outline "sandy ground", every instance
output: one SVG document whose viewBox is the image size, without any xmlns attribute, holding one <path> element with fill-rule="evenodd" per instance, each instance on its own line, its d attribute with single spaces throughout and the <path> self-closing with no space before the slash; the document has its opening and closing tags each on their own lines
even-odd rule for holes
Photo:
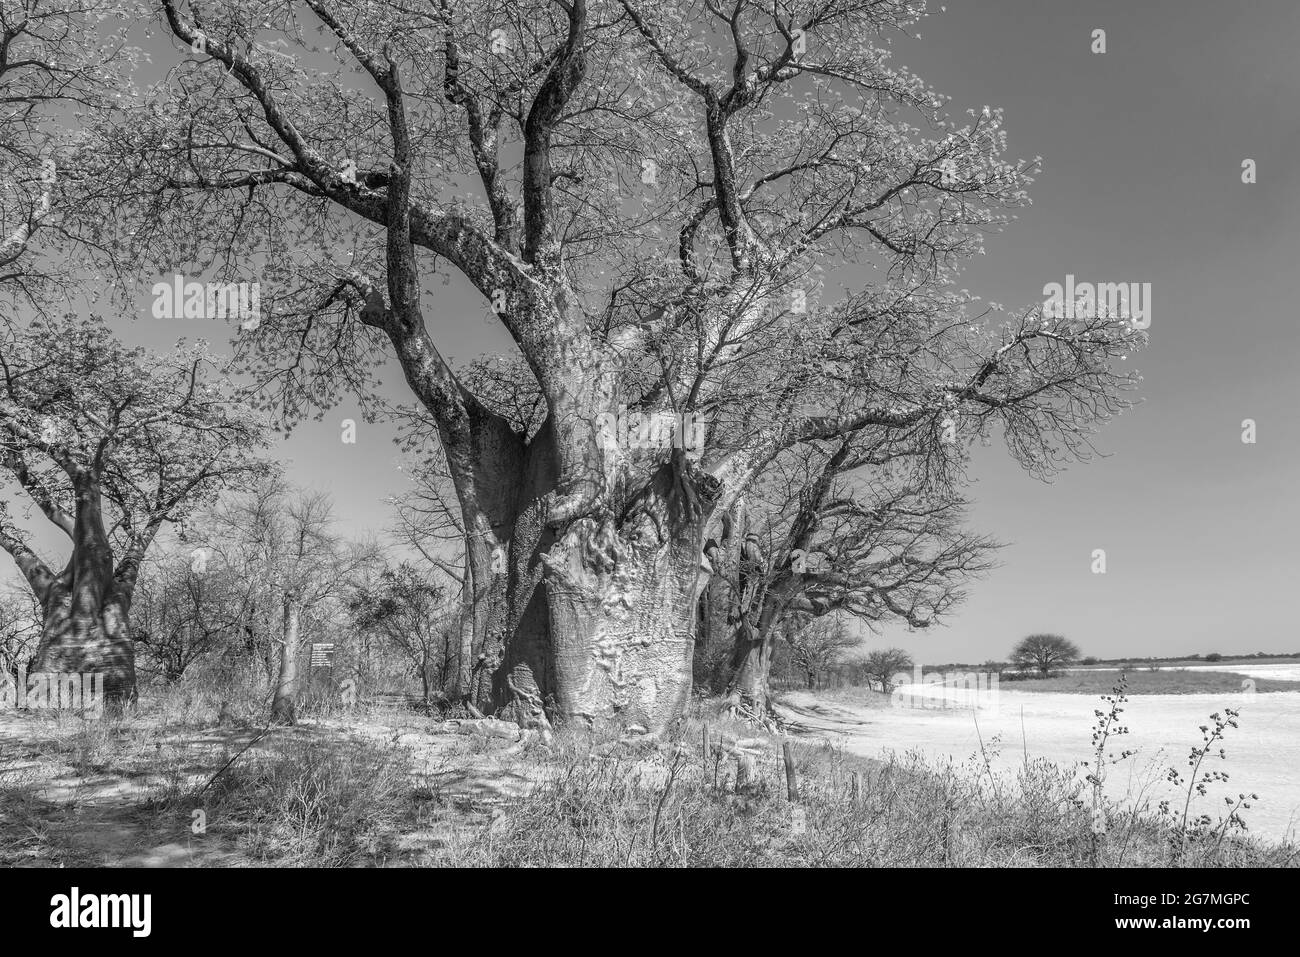
<svg viewBox="0 0 1300 957">
<path fill-rule="evenodd" d="M 1247 677 L 1258 679 L 1264 678 L 1277 680 L 1300 681 L 1300 664 L 1265 664 L 1257 665 L 1245 664 L 1243 665 L 1198 665 L 1186 666 L 1185 670 L 1194 671 L 1228 672 L 1241 674 Z"/>
<path fill-rule="evenodd" d="M 1193 801 L 1193 809 L 1216 817 L 1223 811 L 1225 797 L 1254 792 L 1260 796 L 1243 815 L 1252 833 L 1279 840 L 1295 840 L 1300 826 L 1300 691 L 1258 694 L 1133 695 L 1122 717 L 1130 733 L 1113 740 L 1115 753 L 1128 749 L 1138 752 L 1109 770 L 1106 788 L 1112 798 L 1156 802 L 1172 793 L 1163 778 L 1170 766 L 1186 772 L 1188 751 L 1201 743 L 1200 725 L 1210 725 L 1209 715 L 1229 707 L 1240 711 L 1239 728 L 1226 731 L 1226 760 L 1206 760 L 1204 769 L 1226 771 L 1230 781 L 1212 785 L 1206 798 Z M 877 704 L 828 699 L 800 691 L 785 695 L 784 713 L 811 732 L 833 737 L 850 752 L 873 758 L 891 750 L 901 754 L 915 749 L 932 758 L 964 761 L 981 750 L 981 736 L 994 768 L 1010 770 L 1028 754 L 1068 765 L 1092 759 L 1091 733 L 1095 708 L 1104 707 L 1098 697 L 1060 693 L 1031 693 L 1002 690 L 979 708 L 946 706 L 936 688 L 913 688 L 908 706 L 891 706 L 881 695 Z M 1249 669 L 1254 677 L 1282 677 L 1266 665 Z"/>
<path fill-rule="evenodd" d="M 235 866 L 250 864 L 227 842 L 191 837 L 183 809 L 175 826 L 162 830 L 142 805 L 170 782 L 166 768 L 190 786 L 201 785 L 247 744 L 251 755 L 294 739 L 315 741 L 345 749 L 360 738 L 402 749 L 409 759 L 412 784 L 436 787 L 457 810 L 444 821 L 399 836 L 397 851 L 417 863 L 429 863 L 444 855 L 455 830 L 491 821 L 506 800 L 526 792 L 532 784 L 513 755 L 521 745 L 498 740 L 480 744 L 451 725 L 409 713 L 362 714 L 347 722 L 327 719 L 302 721 L 297 727 L 276 730 L 271 737 L 258 739 L 258 729 L 151 728 L 156 756 L 144 762 L 147 770 L 138 769 L 139 752 L 131 762 L 111 753 L 89 773 L 72 767 L 66 755 L 44 747 L 51 733 L 48 725 L 29 715 L 0 711 L 0 787 L 18 788 L 32 800 L 40 826 L 8 820 L 0 807 L 0 866 L 55 866 L 61 864 L 134 867 Z"/>
<path fill-rule="evenodd" d="M 1260 664 L 1243 663 L 1239 664 L 1214 664 L 1192 665 L 1160 666 L 1157 671 L 1200 671 L 1234 673 L 1257 679 L 1268 679 L 1288 681 L 1300 681 L 1300 664 L 1280 663 L 1270 663 Z M 1092 671 L 1119 672 L 1121 669 L 1117 667 L 1090 667 L 1079 670 Z M 1133 670 L 1144 670 L 1140 668 Z"/>
<path fill-rule="evenodd" d="M 783 709 L 807 734 L 826 737 L 862 756 L 917 750 L 931 758 L 965 761 L 985 748 L 995 768 L 1011 771 L 1027 755 L 1070 765 L 1092 758 L 1090 736 L 1100 699 L 1092 695 L 1003 691 L 972 709 L 938 688 L 904 688 L 899 707 L 884 698 L 820 697 L 799 691 L 785 695 Z M 1227 760 L 1207 762 L 1207 768 L 1229 772 L 1230 781 L 1213 785 L 1209 797 L 1193 804 L 1195 811 L 1220 815 L 1224 797 L 1244 791 L 1261 795 L 1244 814 L 1253 834 L 1295 841 L 1300 820 L 1300 692 L 1252 694 L 1134 695 L 1122 716 L 1131 733 L 1113 740 L 1112 751 L 1134 750 L 1138 753 L 1108 771 L 1107 794 L 1153 805 L 1169 792 L 1163 778 L 1170 765 L 1185 771 L 1187 755 L 1211 713 L 1229 707 L 1240 710 L 1240 727 L 1227 732 Z M 51 863 L 50 850 L 63 849 L 62 861 L 130 866 L 174 866 L 241 863 L 226 846 L 192 840 L 183 826 L 178 833 L 161 834 L 140 810 L 141 801 L 168 782 L 150 766 L 139 770 L 110 761 L 88 774 L 71 768 L 68 756 L 42 752 L 39 723 L 16 714 L 0 713 L 0 785 L 22 788 L 43 808 L 40 833 L 13 835 L 0 814 L 0 850 L 8 863 Z M 475 746 L 445 726 L 417 716 L 372 716 L 358 724 L 323 720 L 276 733 L 277 737 L 318 738 L 344 748 L 361 736 L 410 751 L 412 780 L 435 782 L 470 819 L 490 818 L 502 801 L 529 789 L 510 744 L 498 749 Z M 255 730 L 157 728 L 152 744 L 188 783 L 204 781 L 255 735 Z M 406 835 L 403 849 L 418 857 L 439 855 L 447 837 L 441 828 Z M 1293 665 L 1222 667 L 1257 677 L 1279 677 Z"/>
</svg>

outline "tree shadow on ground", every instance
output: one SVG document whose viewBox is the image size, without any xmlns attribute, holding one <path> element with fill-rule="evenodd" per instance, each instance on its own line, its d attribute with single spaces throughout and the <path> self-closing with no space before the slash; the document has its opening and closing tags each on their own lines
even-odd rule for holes
<svg viewBox="0 0 1300 957">
<path fill-rule="evenodd" d="M 449 818 L 432 829 L 418 827 L 398 840 L 399 851 L 418 859 L 440 856 L 461 828 L 488 824 L 502 804 L 526 794 L 535 782 L 518 760 L 520 744 L 456 733 L 445 724 L 415 715 L 394 725 L 380 724 L 362 714 L 349 721 L 304 721 L 290 728 L 212 727 L 160 723 L 150 715 L 116 725 L 77 720 L 61 720 L 13 712 L 0 715 L 0 866 L 104 866 L 147 867 L 228 866 L 253 863 L 237 849 L 237 834 L 192 833 L 190 816 L 204 788 L 231 770 L 263 757 L 272 759 L 289 747 L 308 745 L 341 754 L 363 742 L 400 752 L 415 803 L 432 802 Z"/>
</svg>

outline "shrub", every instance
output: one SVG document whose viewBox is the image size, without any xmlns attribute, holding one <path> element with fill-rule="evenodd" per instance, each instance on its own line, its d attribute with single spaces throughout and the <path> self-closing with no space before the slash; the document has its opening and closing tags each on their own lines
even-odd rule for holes
<svg viewBox="0 0 1300 957">
<path fill-rule="evenodd" d="M 1022 639 L 1014 648 L 1011 657 L 1011 662 L 1023 669 L 1035 669 L 1040 675 L 1047 676 L 1053 671 L 1066 667 L 1078 659 L 1079 649 L 1075 644 L 1062 636 L 1051 634 L 1034 634 Z"/>
<path fill-rule="evenodd" d="M 203 808 L 220 831 L 237 831 L 239 841 L 254 858 L 289 865 L 340 866 L 378 862 L 391 851 L 390 843 L 407 808 L 411 793 L 405 752 L 364 742 L 288 741 L 271 744 L 266 752 L 249 752 L 213 779 L 210 787 L 178 799 L 189 806 Z"/>
</svg>

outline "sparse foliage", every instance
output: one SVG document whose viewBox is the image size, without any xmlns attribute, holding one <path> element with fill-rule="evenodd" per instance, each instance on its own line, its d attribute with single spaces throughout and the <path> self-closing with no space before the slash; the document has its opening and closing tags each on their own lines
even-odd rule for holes
<svg viewBox="0 0 1300 957">
<path fill-rule="evenodd" d="M 27 533 L 5 503 L 0 503 L 0 545 L 11 555 L 42 607 L 43 632 L 32 669 L 43 672 L 103 671 L 106 695 L 115 700 L 134 696 L 135 684 L 129 611 L 141 564 L 164 523 L 175 522 L 223 489 L 243 485 L 264 468 L 256 453 L 266 440 L 261 417 L 249 411 L 203 346 L 177 347 L 173 352 L 157 354 L 124 346 L 109 334 L 100 320 L 67 318 L 0 331 L 0 467 L 22 490 L 31 506 L 67 539 L 72 551 L 65 565 L 49 564 L 28 545 Z"/>
<path fill-rule="evenodd" d="M 842 659 L 846 653 L 860 644 L 860 637 L 852 633 L 845 622 L 836 616 L 828 619 L 814 621 L 795 631 L 791 629 L 788 639 L 794 663 L 802 669 L 807 678 L 809 688 L 816 688 L 821 674 L 828 668 Z"/>
<path fill-rule="evenodd" d="M 441 687 L 448 667 L 454 664 L 459 636 L 459 609 L 444 590 L 408 562 L 383 570 L 372 587 L 360 591 L 350 600 L 350 608 L 359 629 L 378 633 L 385 642 L 404 655 L 421 681 L 424 705 L 430 705 L 432 690 Z"/>
<path fill-rule="evenodd" d="M 721 31 L 711 5 L 629 0 L 502 5 L 492 0 L 453 0 L 418 10 L 386 0 L 361 6 L 309 0 L 301 13 L 268 0 L 218 0 L 198 8 L 157 0 L 158 17 L 177 45 L 168 79 L 104 148 L 104 167 L 144 265 L 172 270 L 181 258 L 234 280 L 257 263 L 272 308 L 239 344 L 268 404 L 291 421 L 353 389 L 373 412 L 373 369 L 390 354 L 435 425 L 465 533 L 470 655 L 485 681 L 458 669 L 455 692 L 519 717 L 600 716 L 661 728 L 677 718 L 687 698 L 699 556 L 712 522 L 735 505 L 775 458 L 799 449 L 831 450 L 856 433 L 915 439 L 921 488 L 942 488 L 960 479 L 967 446 L 998 426 L 1019 462 L 1041 475 L 1090 452 L 1090 430 L 1123 407 L 1129 377 L 1112 370 L 1144 337 L 1120 316 L 1053 319 L 1036 306 L 1005 314 L 953 289 L 956 271 L 1026 200 L 1033 163 L 1007 160 L 1001 113 L 987 109 L 954 119 L 940 94 L 889 59 L 888 38 L 908 31 L 922 11 L 905 0 L 767 6 L 740 0 Z M 425 321 L 421 292 L 435 275 L 470 287 L 512 340 L 546 415 L 532 432 L 488 398 L 496 383 L 456 371 Z M 705 422 L 703 447 L 634 447 L 607 426 L 624 412 Z M 836 297 L 832 277 L 845 265 L 873 278 Z"/>
<path fill-rule="evenodd" d="M 897 648 L 872 650 L 863 660 L 862 669 L 867 680 L 877 685 L 882 692 L 888 694 L 893 690 L 894 684 L 899 675 L 908 673 L 914 668 L 914 661 L 911 655 L 903 649 Z"/>
</svg>

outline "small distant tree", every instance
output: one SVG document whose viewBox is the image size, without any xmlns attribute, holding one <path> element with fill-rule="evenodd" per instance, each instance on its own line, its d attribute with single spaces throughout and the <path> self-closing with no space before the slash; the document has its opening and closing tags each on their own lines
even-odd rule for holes
<svg viewBox="0 0 1300 957">
<path fill-rule="evenodd" d="M 433 688 L 442 684 L 448 664 L 455 661 L 454 640 L 458 640 L 460 609 L 444 589 L 410 563 L 403 563 L 381 573 L 375 586 L 360 590 L 349 604 L 358 628 L 375 633 L 386 644 L 398 650 L 420 675 L 424 705 L 429 705 Z"/>
<path fill-rule="evenodd" d="M 1221 653 L 1216 652 L 1212 652 L 1205 655 L 1205 660 L 1208 662 L 1217 662 L 1222 660 L 1223 656 Z"/>
<path fill-rule="evenodd" d="M 914 662 L 912 656 L 901 648 L 890 648 L 874 650 L 864 658 L 863 671 L 869 682 L 878 684 L 883 693 L 888 694 L 893 690 L 892 683 L 895 676 L 902 672 L 909 672 L 914 668 Z"/>
<path fill-rule="evenodd" d="M 1048 675 L 1055 669 L 1061 669 L 1077 661 L 1080 655 L 1078 647 L 1072 642 L 1060 635 L 1046 634 L 1035 634 L 1022 639 L 1014 648 L 1011 655 L 1011 662 L 1022 669 L 1034 669 L 1044 676 Z"/>
<path fill-rule="evenodd" d="M 860 643 L 858 637 L 851 633 L 842 619 L 830 618 L 812 622 L 788 637 L 793 662 L 805 672 L 810 690 L 817 687 L 819 675 L 840 660 L 846 652 Z"/>
<path fill-rule="evenodd" d="M 142 571 L 132 606 L 138 669 L 172 684 L 179 682 L 194 664 L 220 653 L 228 653 L 237 658 L 252 657 L 249 622 L 265 584 L 263 578 L 228 560 L 220 552 L 209 556 L 198 550 L 191 554 L 184 548 L 149 562 Z"/>
<path fill-rule="evenodd" d="M 988 674 L 996 675 L 1000 680 L 1010 666 L 1007 662 L 989 659 L 982 663 L 981 670 Z"/>
<path fill-rule="evenodd" d="M 21 679 L 21 673 L 25 668 L 40 635 L 41 617 L 40 608 L 31 593 L 15 587 L 0 596 L 0 687 L 4 684 L 3 677 L 8 676 L 13 688 L 17 688 Z"/>
<path fill-rule="evenodd" d="M 293 488 L 278 475 L 268 476 L 247 494 L 227 498 L 186 528 L 185 541 L 213 554 L 217 567 L 235 567 L 261 586 L 249 603 L 249 614 L 278 653 L 270 720 L 277 724 L 295 724 L 302 648 L 333 622 L 336 608 L 345 608 L 355 594 L 355 584 L 377 560 L 377 548 L 371 540 L 349 541 L 337 530 L 332 503 L 325 493 Z"/>
</svg>

